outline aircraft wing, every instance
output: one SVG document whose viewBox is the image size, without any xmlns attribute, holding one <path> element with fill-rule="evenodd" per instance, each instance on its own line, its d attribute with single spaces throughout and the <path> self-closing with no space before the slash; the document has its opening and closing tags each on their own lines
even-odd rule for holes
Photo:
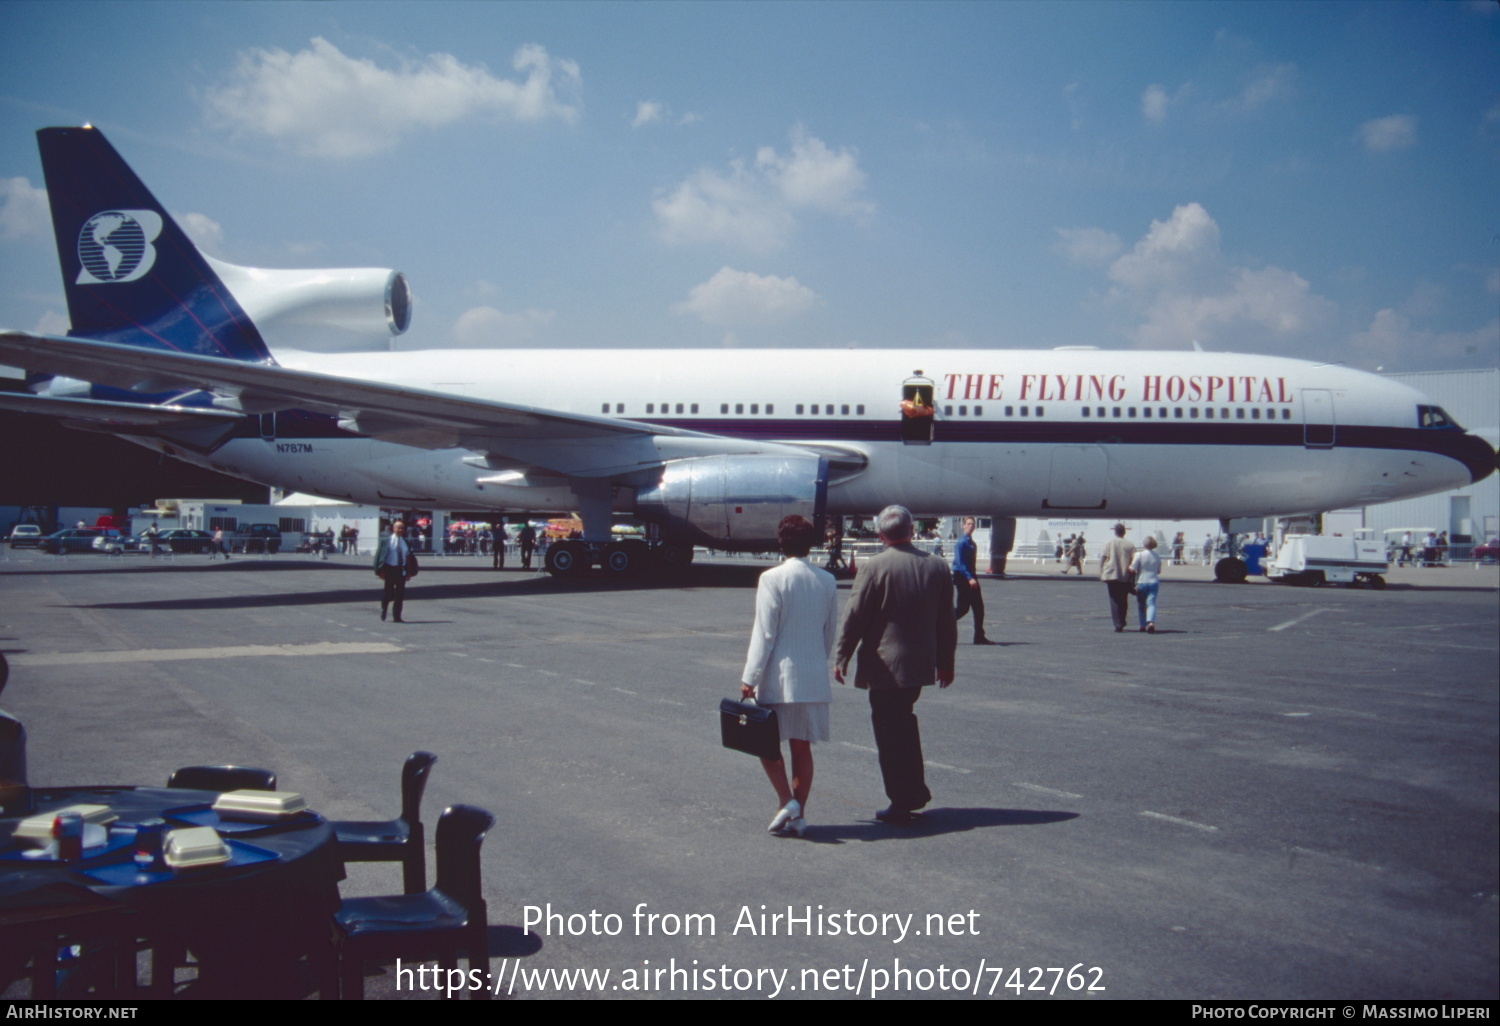
<svg viewBox="0 0 1500 1026">
<path fill-rule="evenodd" d="M 387 441 L 429 449 L 464 447 L 477 453 L 482 464 L 496 468 L 541 469 L 568 476 L 599 477 L 646 469 L 674 456 L 802 451 L 772 443 L 749 442 L 659 425 L 564 412 L 257 363 L 78 338 L 0 330 L 0 363 L 147 394 L 200 391 L 213 394 L 215 405 L 234 415 L 298 408 L 335 415 L 347 429 Z M 142 404 L 141 410 L 164 411 L 165 407 Z M 114 403 L 115 412 L 131 403 Z M 96 420 L 108 412 L 95 408 Z M 58 412 L 41 407 L 28 412 Z"/>
<path fill-rule="evenodd" d="M 0 410 L 58 417 L 70 426 L 107 432 L 138 433 L 152 429 L 221 425 L 237 421 L 241 415 L 229 411 L 186 407 L 169 404 L 150 404 L 105 401 L 69 397 L 39 396 L 26 393 L 0 392 Z"/>
</svg>

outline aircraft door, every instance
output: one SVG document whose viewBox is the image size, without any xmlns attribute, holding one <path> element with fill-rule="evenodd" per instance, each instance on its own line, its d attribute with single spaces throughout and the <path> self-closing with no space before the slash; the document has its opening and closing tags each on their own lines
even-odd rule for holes
<svg viewBox="0 0 1500 1026">
<path fill-rule="evenodd" d="M 1053 449 L 1047 498 L 1042 502 L 1045 509 L 1085 509 L 1100 510 L 1106 507 L 1105 489 L 1107 474 L 1107 455 L 1100 446 L 1060 446 Z"/>
<path fill-rule="evenodd" d="M 935 414 L 933 380 L 923 377 L 920 369 L 902 385 L 901 418 L 901 438 L 905 445 L 928 445 L 933 441 Z"/>
<path fill-rule="evenodd" d="M 1304 415 L 1304 446 L 1311 448 L 1332 448 L 1336 441 L 1336 426 L 1333 399 L 1330 391 L 1321 389 L 1302 389 L 1302 400 Z"/>
</svg>

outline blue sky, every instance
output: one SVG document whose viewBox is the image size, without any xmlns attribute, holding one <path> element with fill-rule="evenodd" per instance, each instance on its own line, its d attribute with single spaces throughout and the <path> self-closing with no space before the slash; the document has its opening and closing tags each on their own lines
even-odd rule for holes
<svg viewBox="0 0 1500 1026">
<path fill-rule="evenodd" d="M 42 125 L 98 125 L 207 252 L 234 263 L 270 267 L 390 266 L 408 274 L 417 299 L 412 328 L 397 347 L 1057 347 L 1240 350 L 1407 370 L 1495 366 L 1500 360 L 1500 13 L 1497 3 L 982 3 L 860 4 L 30 3 L 0 4 L 0 326 L 61 331 L 67 324 L 33 134 Z"/>
</svg>

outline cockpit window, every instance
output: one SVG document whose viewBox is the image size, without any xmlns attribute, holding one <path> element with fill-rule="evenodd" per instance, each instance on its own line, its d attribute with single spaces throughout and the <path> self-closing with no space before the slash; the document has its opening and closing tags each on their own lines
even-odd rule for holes
<svg viewBox="0 0 1500 1026">
<path fill-rule="evenodd" d="M 1423 428 L 1440 428 L 1459 429 L 1459 425 L 1439 406 L 1419 405 L 1417 409 L 1419 426 Z"/>
</svg>

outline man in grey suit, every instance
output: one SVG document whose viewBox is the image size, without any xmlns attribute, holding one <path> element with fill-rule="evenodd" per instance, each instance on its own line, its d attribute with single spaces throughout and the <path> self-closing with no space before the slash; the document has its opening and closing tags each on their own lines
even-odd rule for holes
<svg viewBox="0 0 1500 1026">
<path fill-rule="evenodd" d="M 913 519 L 908 509 L 892 505 L 878 515 L 877 526 L 885 551 L 861 564 L 839 634 L 834 678 L 844 684 L 850 659 L 858 652 L 854 684 L 869 691 L 872 721 L 889 807 L 876 814 L 876 818 L 891 825 L 911 825 L 916 812 L 932 799 L 926 784 L 918 722 L 913 710 L 922 688 L 935 682 L 944 689 L 954 681 L 956 634 L 951 573 L 943 560 L 912 547 Z"/>
</svg>

